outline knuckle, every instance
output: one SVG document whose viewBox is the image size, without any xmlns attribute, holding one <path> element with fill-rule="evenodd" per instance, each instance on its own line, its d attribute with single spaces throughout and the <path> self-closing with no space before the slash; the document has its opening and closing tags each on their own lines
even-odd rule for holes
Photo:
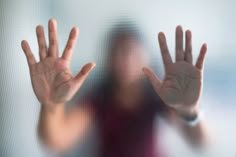
<svg viewBox="0 0 236 157">
<path fill-rule="evenodd" d="M 32 59 L 33 57 L 32 53 L 26 53 L 27 58 Z"/>
<path fill-rule="evenodd" d="M 68 43 L 66 47 L 67 50 L 69 50 L 73 48 L 73 44 L 72 43 Z"/>
<path fill-rule="evenodd" d="M 57 41 L 56 39 L 52 38 L 51 38 L 49 42 L 50 42 L 51 45 L 56 45 Z"/>
<path fill-rule="evenodd" d="M 45 51 L 46 50 L 46 46 L 42 44 L 41 43 L 39 47 L 40 51 Z"/>
</svg>

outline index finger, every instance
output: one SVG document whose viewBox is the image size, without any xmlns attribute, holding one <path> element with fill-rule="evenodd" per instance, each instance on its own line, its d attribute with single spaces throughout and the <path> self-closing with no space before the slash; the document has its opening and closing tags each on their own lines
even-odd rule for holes
<svg viewBox="0 0 236 157">
<path fill-rule="evenodd" d="M 30 67 L 36 63 L 36 60 L 33 54 L 27 41 L 25 40 L 24 39 L 21 43 L 21 45 L 27 59 L 27 60 L 29 67 Z"/>
<path fill-rule="evenodd" d="M 62 58 L 67 60 L 71 60 L 74 49 L 78 35 L 79 31 L 77 27 L 76 27 L 72 28 L 72 29 L 70 33 L 69 38 L 68 40 L 62 56 Z"/>
<path fill-rule="evenodd" d="M 205 44 L 203 44 L 201 48 L 200 53 L 196 62 L 196 66 L 195 64 L 196 68 L 198 68 L 200 70 L 204 69 L 203 68 L 203 66 L 205 58 L 207 51 L 207 45 Z"/>
<path fill-rule="evenodd" d="M 164 65 L 165 66 L 169 65 L 167 64 L 171 64 L 173 63 L 170 55 L 166 41 L 166 40 L 165 36 L 163 32 L 161 32 L 158 34 L 159 44 L 161 52 Z"/>
</svg>

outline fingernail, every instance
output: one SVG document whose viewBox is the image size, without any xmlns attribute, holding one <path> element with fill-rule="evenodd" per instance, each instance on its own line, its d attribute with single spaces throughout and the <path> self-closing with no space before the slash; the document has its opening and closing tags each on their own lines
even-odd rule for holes
<svg viewBox="0 0 236 157">
<path fill-rule="evenodd" d="M 96 63 L 93 62 L 92 64 L 91 71 L 96 65 Z"/>
</svg>

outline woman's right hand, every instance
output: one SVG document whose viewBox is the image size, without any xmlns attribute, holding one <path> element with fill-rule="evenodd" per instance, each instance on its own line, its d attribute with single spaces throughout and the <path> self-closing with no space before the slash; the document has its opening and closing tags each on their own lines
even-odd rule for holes
<svg viewBox="0 0 236 157">
<path fill-rule="evenodd" d="M 70 71 L 70 63 L 79 31 L 76 27 L 72 28 L 65 48 L 63 53 L 61 57 L 58 56 L 58 49 L 57 28 L 57 24 L 54 19 L 50 19 L 48 25 L 49 43 L 49 47 L 47 47 L 43 29 L 40 25 L 36 27 L 36 32 L 38 41 L 40 61 L 37 63 L 28 44 L 24 39 L 22 42 L 22 48 L 26 56 L 28 62 L 30 73 L 32 85 L 35 93 L 38 99 L 42 105 L 49 106 L 53 106 L 57 104 L 61 104 L 65 103 L 70 100 L 81 86 L 88 75 L 95 65 L 95 63 L 91 62 L 83 66 L 79 73 L 75 76 L 72 75 Z"/>
</svg>

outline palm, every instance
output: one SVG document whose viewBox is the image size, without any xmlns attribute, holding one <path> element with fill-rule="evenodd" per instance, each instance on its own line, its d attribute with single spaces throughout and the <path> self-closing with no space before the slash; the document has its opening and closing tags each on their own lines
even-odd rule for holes
<svg viewBox="0 0 236 157">
<path fill-rule="evenodd" d="M 166 42 L 164 34 L 162 33 L 159 34 L 159 41 L 163 59 L 165 70 L 165 76 L 163 81 L 160 80 L 150 68 L 144 68 L 144 71 L 151 83 L 157 93 L 164 102 L 166 104 L 172 107 L 180 109 L 188 109 L 192 107 L 196 106 L 200 96 L 202 87 L 202 75 L 203 63 L 206 52 L 206 46 L 205 44 L 202 46 L 200 54 L 195 65 L 192 64 L 192 53 L 191 36 L 191 32 L 189 31 L 186 32 L 186 46 L 184 51 L 183 48 L 183 34 L 182 29 L 179 25 L 176 30 L 176 62 L 173 62 L 170 56 Z"/>
<path fill-rule="evenodd" d="M 47 49 L 43 30 L 43 26 L 38 26 L 36 30 L 37 31 L 37 35 L 39 46 L 40 62 L 36 63 L 28 44 L 25 40 L 22 43 L 22 47 L 26 55 L 29 64 L 31 79 L 34 91 L 39 101 L 43 104 L 52 104 L 63 103 L 70 100 L 76 92 L 80 87 L 90 71 L 94 65 L 93 63 L 89 63 L 85 65 L 79 73 L 74 77 L 72 75 L 70 71 L 70 61 L 78 32 L 76 28 L 72 29 L 68 40 L 67 45 L 63 53 L 62 57 L 58 57 L 58 50 L 56 28 L 56 21 L 50 19 L 49 24 L 49 48 Z"/>
<path fill-rule="evenodd" d="M 195 67 L 190 64 L 183 62 L 179 62 L 181 63 L 176 63 L 170 66 L 167 70 L 166 75 L 161 86 L 159 94 L 166 104 L 175 105 L 182 105 L 195 104 L 197 101 L 200 95 L 201 87 L 201 72 L 195 68 Z"/>
<path fill-rule="evenodd" d="M 61 59 L 48 58 L 43 61 L 34 65 L 31 76 L 32 80 L 33 88 L 39 100 L 44 100 L 48 102 L 58 102 L 62 101 L 69 100 L 74 91 L 69 88 L 70 87 L 70 83 L 73 76 L 70 74 L 68 65 L 65 61 Z M 52 100 L 47 100 L 50 99 Z"/>
</svg>

